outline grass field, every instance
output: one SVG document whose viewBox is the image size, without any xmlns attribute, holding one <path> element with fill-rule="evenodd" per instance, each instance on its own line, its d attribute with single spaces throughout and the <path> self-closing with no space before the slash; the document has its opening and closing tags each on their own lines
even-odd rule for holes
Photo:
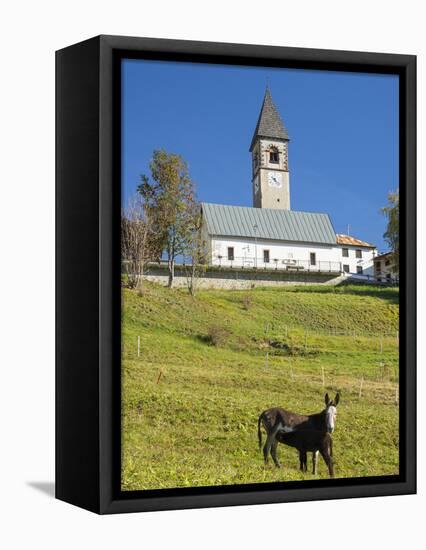
<svg viewBox="0 0 426 550">
<path fill-rule="evenodd" d="M 398 470 L 398 347 L 397 334 L 399 313 L 397 289 L 364 286 L 267 288 L 246 291 L 220 290 L 200 291 L 194 300 L 185 289 L 169 289 L 146 283 L 142 293 L 123 289 L 122 398 L 122 489 L 131 490 L 311 479 L 313 474 L 299 472 L 297 451 L 280 444 L 278 451 L 283 467 L 279 470 L 270 463 L 265 469 L 257 441 L 257 417 L 265 408 L 280 406 L 301 413 L 318 412 L 324 408 L 324 393 L 341 392 L 336 431 L 333 435 L 336 478 L 396 474 Z M 327 477 L 327 468 L 320 457 L 318 478 Z M 140 340 L 140 354 L 138 358 L 138 336 Z"/>
</svg>

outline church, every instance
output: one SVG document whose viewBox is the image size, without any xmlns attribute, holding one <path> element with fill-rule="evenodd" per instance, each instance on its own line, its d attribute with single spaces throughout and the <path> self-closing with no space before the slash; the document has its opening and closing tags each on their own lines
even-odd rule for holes
<svg viewBox="0 0 426 550">
<path fill-rule="evenodd" d="M 378 254 L 375 245 L 350 236 L 336 233 L 329 215 L 325 213 L 316 213 L 291 210 L 289 158 L 289 135 L 267 87 L 249 150 L 252 161 L 252 183 L 253 207 L 235 206 L 207 203 L 202 203 L 202 214 L 203 218 L 202 233 L 208 252 L 210 266 L 243 269 L 282 270 L 295 273 L 317 272 L 353 275 L 359 278 L 374 276 L 373 258 Z"/>
</svg>

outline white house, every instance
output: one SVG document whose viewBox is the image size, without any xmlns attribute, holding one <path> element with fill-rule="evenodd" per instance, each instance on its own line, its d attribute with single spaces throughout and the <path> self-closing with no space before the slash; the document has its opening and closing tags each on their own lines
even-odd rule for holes
<svg viewBox="0 0 426 550">
<path fill-rule="evenodd" d="M 283 270 L 297 272 L 313 271 L 351 274 L 359 277 L 374 276 L 373 258 L 376 254 L 376 246 L 347 235 L 336 234 L 328 214 L 294 211 L 290 209 L 290 181 L 288 163 L 289 135 L 267 89 L 250 148 L 252 155 L 252 173 L 253 207 L 245 207 L 202 203 L 203 226 L 202 230 L 208 253 L 210 265 L 233 268 L 249 268 Z"/>
<path fill-rule="evenodd" d="M 379 255 L 374 258 L 374 270 L 375 278 L 380 282 L 388 282 L 386 283 L 398 282 L 399 276 L 395 267 L 391 251 L 383 254 Z"/>
<path fill-rule="evenodd" d="M 347 235 L 340 234 L 336 234 L 336 241 L 339 246 L 341 253 L 342 271 L 345 273 L 354 274 L 362 276 L 374 277 L 374 259 L 378 253 L 375 245 L 368 243 Z"/>
</svg>

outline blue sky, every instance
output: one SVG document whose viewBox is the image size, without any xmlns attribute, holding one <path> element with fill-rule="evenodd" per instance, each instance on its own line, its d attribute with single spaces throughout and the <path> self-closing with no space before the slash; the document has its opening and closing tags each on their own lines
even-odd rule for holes
<svg viewBox="0 0 426 550">
<path fill-rule="evenodd" d="M 289 158 L 291 199 L 291 209 L 329 213 L 337 233 L 346 233 L 348 223 L 351 235 L 376 244 L 380 250 L 387 249 L 382 237 L 387 223 L 378 210 L 386 203 L 388 192 L 398 187 L 398 76 L 288 69 L 261 68 L 135 60 L 124 60 L 123 64 L 122 97 L 122 181 L 124 202 L 135 191 L 142 173 L 149 174 L 149 163 L 153 150 L 161 148 L 181 155 L 187 160 L 191 177 L 196 182 L 198 200 L 225 204 L 252 206 L 250 144 L 267 84 L 290 135 Z"/>
</svg>

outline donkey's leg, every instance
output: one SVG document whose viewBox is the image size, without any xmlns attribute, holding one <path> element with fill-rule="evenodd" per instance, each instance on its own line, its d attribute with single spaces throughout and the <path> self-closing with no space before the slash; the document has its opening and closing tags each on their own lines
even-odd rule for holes
<svg viewBox="0 0 426 550">
<path fill-rule="evenodd" d="M 272 454 L 271 450 L 272 446 L 276 443 L 275 434 L 279 431 L 280 427 L 280 425 L 278 425 L 278 426 L 272 429 L 267 435 L 267 437 L 265 445 L 263 449 L 264 459 L 266 465 L 268 461 L 268 456 L 271 451 L 271 456 L 274 460 L 275 464 L 279 467 L 279 463 L 278 461 L 278 465 L 273 455 Z"/>
<path fill-rule="evenodd" d="M 274 440 L 271 433 L 267 433 L 267 436 L 265 444 L 263 448 L 264 461 L 265 465 L 268 463 L 269 454 L 271 451 L 272 444 Z"/>
<path fill-rule="evenodd" d="M 318 454 L 318 451 L 314 451 L 313 454 L 312 458 L 313 466 L 313 474 L 316 475 L 317 473 Z"/>
<path fill-rule="evenodd" d="M 269 451 L 267 443 L 268 443 L 268 439 L 267 439 L 263 448 L 264 464 L 266 465 L 268 462 L 268 457 Z"/>
<path fill-rule="evenodd" d="M 300 470 L 304 473 L 307 469 L 307 455 L 306 451 L 299 451 Z"/>
<path fill-rule="evenodd" d="M 334 472 L 334 465 L 332 457 L 330 456 L 328 460 L 329 460 L 328 466 L 329 470 L 329 474 L 331 478 L 333 478 L 335 477 Z"/>
<path fill-rule="evenodd" d="M 280 468 L 281 466 L 281 465 L 277 456 L 277 452 L 278 442 L 275 438 L 271 446 L 271 455 L 275 464 L 276 467 Z"/>
<path fill-rule="evenodd" d="M 329 453 L 323 450 L 320 450 L 320 452 L 328 468 L 329 472 L 329 475 L 332 479 L 334 476 L 334 472 L 333 461 Z"/>
</svg>

